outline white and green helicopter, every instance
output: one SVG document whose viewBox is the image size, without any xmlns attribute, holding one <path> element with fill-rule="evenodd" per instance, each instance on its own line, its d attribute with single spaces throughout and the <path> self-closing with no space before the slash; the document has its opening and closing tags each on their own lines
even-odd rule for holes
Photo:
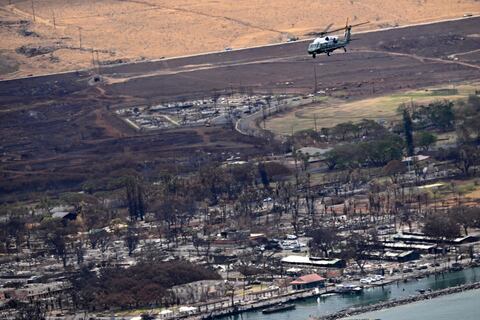
<svg viewBox="0 0 480 320">
<path fill-rule="evenodd" d="M 320 35 L 313 42 L 309 44 L 308 49 L 308 54 L 312 55 L 313 58 L 315 58 L 317 54 L 326 53 L 329 57 L 331 52 L 342 48 L 346 53 L 346 46 L 350 43 L 351 39 L 351 31 L 352 27 L 363 25 L 369 23 L 369 22 L 360 23 L 355 25 L 348 25 L 348 18 L 347 20 L 346 27 L 330 31 L 327 30 L 333 25 L 331 24 L 323 31 L 319 33 L 313 33 L 316 35 Z M 344 30 L 344 37 L 340 39 L 338 36 L 325 36 L 327 35 L 341 30 Z"/>
</svg>

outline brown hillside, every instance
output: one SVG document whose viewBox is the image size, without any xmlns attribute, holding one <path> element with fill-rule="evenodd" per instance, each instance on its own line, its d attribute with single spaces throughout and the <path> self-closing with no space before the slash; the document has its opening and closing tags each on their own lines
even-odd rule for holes
<svg viewBox="0 0 480 320">
<path fill-rule="evenodd" d="M 83 68 L 92 66 L 92 49 L 99 50 L 98 57 L 104 63 L 175 56 L 222 50 L 226 47 L 237 48 L 285 41 L 292 35 L 300 37 L 311 31 L 321 30 L 330 23 L 334 23 L 335 27 L 341 27 L 348 16 L 354 23 L 368 20 L 372 23 L 364 28 L 372 29 L 388 26 L 460 17 L 467 13 L 480 13 L 480 2 L 473 0 L 382 0 L 343 0 L 333 1 L 279 0 L 275 1 L 259 0 L 225 1 L 199 0 L 101 0 L 94 1 L 74 0 L 34 0 L 35 23 L 33 19 L 31 1 L 0 0 L 0 79 Z M 25 50 L 30 57 L 15 51 L 23 45 Z M 82 37 L 82 50 L 78 49 L 80 32 Z"/>
</svg>

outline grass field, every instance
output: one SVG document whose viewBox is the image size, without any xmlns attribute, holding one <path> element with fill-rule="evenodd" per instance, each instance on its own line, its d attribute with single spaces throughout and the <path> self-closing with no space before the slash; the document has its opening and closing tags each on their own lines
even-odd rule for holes
<svg viewBox="0 0 480 320">
<path fill-rule="evenodd" d="M 397 111 L 399 105 L 405 103 L 426 104 L 438 100 L 446 99 L 453 100 L 462 99 L 473 93 L 479 88 L 479 84 L 466 84 L 454 87 L 457 93 L 453 94 L 451 86 L 439 87 L 396 93 L 391 95 L 349 102 L 334 98 L 324 98 L 319 103 L 307 106 L 291 112 L 270 118 L 266 123 L 267 129 L 272 131 L 277 134 L 290 135 L 292 130 L 295 132 L 307 129 L 314 129 L 316 120 L 317 129 L 324 127 L 332 127 L 340 123 L 350 121 L 355 122 L 365 119 L 369 119 L 390 121 L 398 118 Z"/>
<path fill-rule="evenodd" d="M 382 0 L 339 0 L 335 1 L 281 0 L 274 1 L 264 0 L 225 1 L 217 0 L 62 0 L 39 0 L 35 1 L 15 0 L 0 0 L 0 49 L 7 50 L 0 58 L 5 56 L 19 63 L 19 70 L 4 67 L 0 78 L 10 78 L 25 75 L 92 67 L 91 49 L 99 50 L 99 59 L 103 62 L 123 60 L 149 59 L 223 50 L 227 47 L 238 48 L 286 41 L 290 36 L 305 38 L 307 33 L 322 30 L 333 22 L 332 29 L 343 26 L 347 17 L 354 23 L 370 21 L 369 25 L 359 28 L 370 29 L 443 19 L 460 17 L 467 13 L 480 13 L 479 2 L 474 0 Z M 23 45 L 55 47 L 52 52 L 31 57 L 18 54 L 15 50 Z M 80 49 L 80 33 L 83 41 Z"/>
</svg>

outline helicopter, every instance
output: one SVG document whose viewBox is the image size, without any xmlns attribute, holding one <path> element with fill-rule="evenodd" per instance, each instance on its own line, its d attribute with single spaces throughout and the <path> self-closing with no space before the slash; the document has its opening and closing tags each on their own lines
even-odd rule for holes
<svg viewBox="0 0 480 320">
<path fill-rule="evenodd" d="M 338 49 L 343 48 L 344 52 L 346 52 L 346 46 L 352 41 L 351 36 L 351 28 L 369 23 L 370 22 L 365 22 L 353 25 L 348 25 L 348 18 L 345 27 L 336 30 L 328 31 L 333 24 L 331 24 L 323 31 L 319 33 L 312 33 L 319 36 L 313 42 L 309 44 L 308 49 L 308 54 L 311 54 L 314 59 L 317 54 L 325 53 L 330 57 L 330 53 Z M 344 36 L 341 40 L 338 36 L 325 36 L 327 35 L 344 29 Z"/>
</svg>

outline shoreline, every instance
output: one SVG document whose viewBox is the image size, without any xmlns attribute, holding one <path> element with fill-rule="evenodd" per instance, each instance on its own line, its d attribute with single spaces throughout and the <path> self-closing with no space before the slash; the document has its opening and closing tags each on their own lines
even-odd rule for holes
<svg viewBox="0 0 480 320">
<path fill-rule="evenodd" d="M 313 289 L 304 290 L 295 292 L 288 292 L 272 297 L 241 303 L 237 301 L 231 306 L 200 310 L 193 314 L 178 316 L 176 318 L 201 320 L 199 319 L 217 319 L 230 316 L 239 315 L 246 312 L 257 311 L 274 305 L 280 303 L 295 303 L 299 301 L 316 297 L 321 297 L 327 294 L 336 294 L 333 286 L 328 286 L 320 292 Z M 386 309 L 427 299 L 459 292 L 466 290 L 476 289 L 475 285 L 480 289 L 480 281 L 476 282 L 442 289 L 403 298 L 389 300 L 369 305 L 357 307 L 351 307 L 326 315 L 318 317 L 312 315 L 304 317 L 311 320 L 332 320 L 354 315 L 382 309 Z M 440 276 L 452 272 L 447 266 L 433 271 L 422 271 L 399 277 L 395 277 L 367 286 L 371 288 L 390 286 L 396 283 L 407 282 L 432 276 Z M 477 266 L 465 263 L 464 269 L 476 268 Z M 136 312 L 117 316 L 139 316 Z"/>
<path fill-rule="evenodd" d="M 194 317 L 191 319 L 214 319 L 239 314 L 272 306 L 279 303 L 295 303 L 302 300 L 315 297 L 321 297 L 327 294 L 336 294 L 334 285 L 325 287 L 321 292 L 311 289 L 288 293 L 278 296 L 243 304 L 237 304 L 235 308 L 229 307 L 205 313 L 201 313 L 198 317 Z M 366 288 L 375 288 L 393 285 L 396 283 L 404 282 L 403 283 L 424 278 L 431 276 L 440 276 L 447 273 L 453 272 L 448 266 L 440 267 L 434 271 L 419 271 L 406 275 L 402 274 L 401 277 L 394 277 L 363 287 Z M 332 317 L 339 313 L 360 309 L 354 314 L 372 311 L 376 309 L 362 311 L 362 308 L 371 308 L 378 305 L 387 305 L 405 300 L 414 299 L 418 299 L 424 296 L 431 295 L 435 292 L 446 291 L 457 287 L 449 287 L 431 292 L 408 297 L 396 300 L 390 300 L 370 305 L 355 308 L 355 307 L 348 308 L 334 313 L 317 318 L 312 316 L 310 318 L 316 320 L 329 320 L 338 319 L 345 316 L 337 317 Z M 475 268 L 476 266 L 464 262 L 463 268 Z M 403 302 L 404 305 L 415 301 Z M 478 284 L 480 288 L 480 282 L 476 282 L 472 284 Z M 462 286 L 467 286 L 473 283 L 461 285 Z M 450 293 L 442 293 L 445 295 Z M 397 306 L 393 304 L 391 307 Z"/>
<path fill-rule="evenodd" d="M 345 309 L 329 315 L 318 317 L 310 317 L 309 320 L 334 320 L 370 312 L 382 310 L 425 300 L 428 300 L 442 296 L 458 293 L 470 290 L 480 289 L 480 281 L 473 283 L 451 287 L 413 296 L 400 299 L 396 299 L 361 307 Z"/>
</svg>

